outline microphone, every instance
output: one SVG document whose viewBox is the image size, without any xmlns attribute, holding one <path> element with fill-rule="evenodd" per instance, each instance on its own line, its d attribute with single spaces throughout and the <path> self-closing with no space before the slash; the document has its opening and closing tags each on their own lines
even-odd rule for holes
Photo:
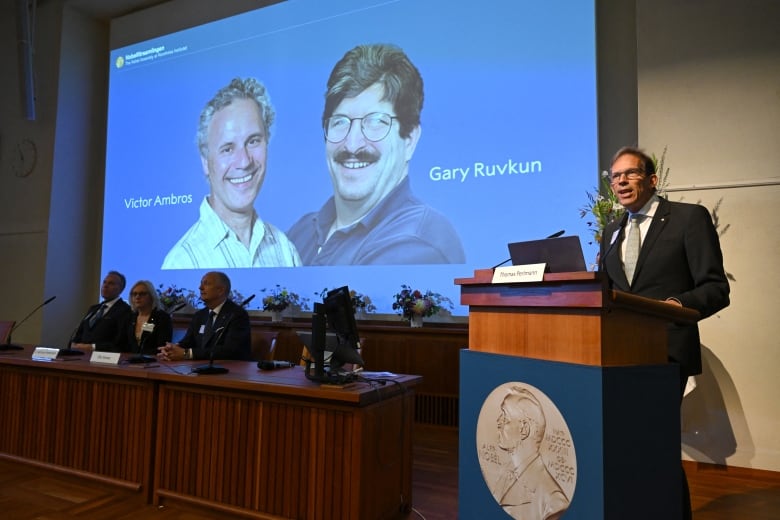
<svg viewBox="0 0 780 520">
<path fill-rule="evenodd" d="M 257 363 L 258 368 L 262 370 L 271 370 L 281 368 L 291 368 L 297 366 L 294 363 L 286 361 L 276 361 L 262 360 Z"/>
<path fill-rule="evenodd" d="M 621 223 L 614 233 L 610 243 L 603 256 L 599 255 L 599 271 L 603 271 L 606 272 L 606 258 L 610 253 L 614 247 L 619 241 L 619 235 L 624 232 L 628 219 L 625 215 Z M 602 241 L 603 239 L 606 237 L 602 237 Z"/>
<path fill-rule="evenodd" d="M 202 375 L 222 374 L 230 372 L 227 368 L 214 364 L 214 352 L 217 346 L 222 340 L 226 330 L 232 321 L 234 315 L 230 315 L 227 319 L 225 325 L 217 330 L 214 334 L 217 334 L 216 338 L 212 344 L 209 354 L 209 362 L 207 365 L 203 365 L 193 368 L 190 372 Z"/>
<path fill-rule="evenodd" d="M 74 330 L 70 336 L 65 349 L 59 349 L 58 356 L 75 356 L 84 355 L 84 352 L 80 350 L 71 348 L 71 346 L 78 332 L 80 326 L 79 324 Z M 84 321 L 89 314 L 89 313 L 81 320 L 80 324 Z"/>
<path fill-rule="evenodd" d="M 78 326 L 74 330 L 70 336 L 65 349 L 59 349 L 58 356 L 75 356 L 84 355 L 84 352 L 78 349 L 70 348 L 80 328 L 83 324 L 90 316 L 98 311 L 100 307 L 99 306 L 90 312 L 89 309 L 80 321 Z"/>
<path fill-rule="evenodd" d="M 154 330 L 155 325 L 152 321 L 145 323 L 142 327 L 142 331 L 137 354 L 127 359 L 128 363 L 149 363 L 157 361 L 156 357 L 147 355 L 144 355 L 143 350 L 145 342 Z M 132 325 L 132 332 L 133 334 L 137 323 L 137 313 Z"/>
<path fill-rule="evenodd" d="M 240 307 L 244 308 L 255 298 L 255 294 L 252 294 L 252 295 L 245 299 L 240 305 Z"/>
<path fill-rule="evenodd" d="M 12 344 L 11 341 L 12 333 L 20 326 L 38 310 L 52 301 L 57 297 L 53 296 L 36 307 L 26 316 L 9 330 L 5 344 L 0 344 L 0 351 L 13 350 L 23 350 L 23 346 Z"/>
<path fill-rule="evenodd" d="M 559 237 L 565 233 L 565 230 L 560 230 L 544 238 L 547 239 L 551 239 Z M 496 265 L 490 268 L 493 270 L 511 261 L 511 257 Z"/>
</svg>

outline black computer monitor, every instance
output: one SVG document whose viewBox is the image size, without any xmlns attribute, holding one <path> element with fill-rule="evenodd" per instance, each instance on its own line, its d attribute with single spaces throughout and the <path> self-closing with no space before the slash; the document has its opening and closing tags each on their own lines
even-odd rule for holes
<svg viewBox="0 0 780 520">
<path fill-rule="evenodd" d="M 312 339 L 309 349 L 313 364 L 313 371 L 307 365 L 307 376 L 325 382 L 340 382 L 344 380 L 343 366 L 349 363 L 363 366 L 364 362 L 359 352 L 360 345 L 358 332 L 354 315 L 354 310 L 348 286 L 344 286 L 330 291 L 323 298 L 323 303 L 314 303 L 314 311 L 312 317 Z M 328 345 L 327 338 L 328 331 L 336 335 L 337 345 Z M 332 351 L 328 367 L 325 366 L 325 351 Z"/>
</svg>

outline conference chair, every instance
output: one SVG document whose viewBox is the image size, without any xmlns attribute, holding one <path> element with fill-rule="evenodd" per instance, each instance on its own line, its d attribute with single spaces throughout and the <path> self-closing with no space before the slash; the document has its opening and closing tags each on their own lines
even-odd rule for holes
<svg viewBox="0 0 780 520">
<path fill-rule="evenodd" d="M 15 321 L 0 321 L 0 344 L 5 344 L 9 342 L 9 336 L 12 329 L 15 324 Z"/>
</svg>

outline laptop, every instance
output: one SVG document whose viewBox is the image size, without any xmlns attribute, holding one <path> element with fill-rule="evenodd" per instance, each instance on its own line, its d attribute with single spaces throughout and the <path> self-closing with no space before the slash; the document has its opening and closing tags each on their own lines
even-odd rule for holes
<svg viewBox="0 0 780 520">
<path fill-rule="evenodd" d="M 546 263 L 545 272 L 553 273 L 587 271 L 579 235 L 544 239 L 521 242 L 509 243 L 508 247 L 511 259 L 513 265 L 521 265 Z"/>
</svg>

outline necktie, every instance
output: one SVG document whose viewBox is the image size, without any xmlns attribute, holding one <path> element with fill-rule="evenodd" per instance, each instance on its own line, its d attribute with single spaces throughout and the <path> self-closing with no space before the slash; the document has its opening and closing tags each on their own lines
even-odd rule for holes
<svg viewBox="0 0 780 520">
<path fill-rule="evenodd" d="M 210 336 L 212 332 L 213 328 L 214 320 L 216 313 L 212 310 L 210 310 L 209 315 L 207 321 L 205 325 L 204 334 L 204 336 Z"/>
<path fill-rule="evenodd" d="M 99 308 L 90 318 L 89 321 L 89 328 L 93 328 L 96 323 L 101 319 L 104 313 L 106 308 L 106 304 L 104 302 Z"/>
<path fill-rule="evenodd" d="M 629 285 L 632 283 L 635 271 L 637 261 L 641 247 L 641 240 L 640 223 L 642 215 L 635 214 L 630 216 L 629 222 L 630 222 L 628 234 L 626 238 L 626 245 L 624 257 L 624 269 Z"/>
</svg>

